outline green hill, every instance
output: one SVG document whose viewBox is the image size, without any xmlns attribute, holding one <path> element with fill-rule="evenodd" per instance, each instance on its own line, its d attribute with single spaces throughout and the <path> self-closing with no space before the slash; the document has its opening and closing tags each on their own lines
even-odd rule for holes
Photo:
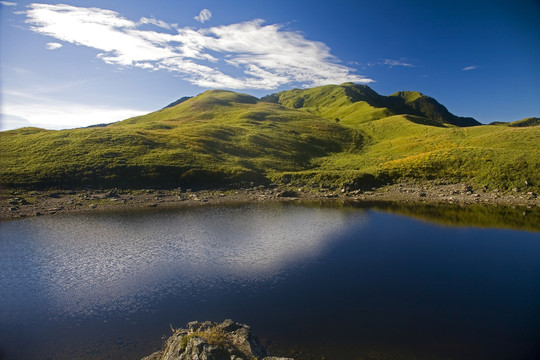
<svg viewBox="0 0 540 360">
<path fill-rule="evenodd" d="M 520 120 L 512 122 L 504 122 L 498 121 L 490 123 L 489 125 L 509 126 L 510 127 L 523 127 L 536 126 L 540 125 L 540 118 L 534 117 L 530 117 Z"/>
<path fill-rule="evenodd" d="M 246 183 L 266 184 L 270 182 L 292 184 L 300 186 L 364 188 L 402 181 L 468 182 L 472 184 L 504 189 L 523 186 L 524 181 L 536 189 L 540 184 L 540 127 L 481 126 L 461 127 L 473 123 L 454 116 L 434 100 L 416 92 L 402 92 L 387 96 L 379 95 L 367 86 L 347 83 L 339 86 L 331 85 L 302 90 L 292 90 L 268 96 L 261 100 L 246 94 L 220 90 L 207 91 L 193 98 L 184 98 L 156 112 L 100 127 L 55 131 L 27 128 L 0 133 L 0 182 L 8 188 L 144 188 L 207 187 Z"/>
<path fill-rule="evenodd" d="M 540 125 L 540 118 L 534 117 L 531 117 L 527 118 L 509 123 L 508 126 L 513 127 L 521 127 L 536 126 Z"/>
<path fill-rule="evenodd" d="M 350 83 L 346 83 L 339 86 L 331 85 L 302 90 L 298 89 L 282 92 L 267 96 L 262 100 L 281 104 L 288 107 L 304 110 L 308 112 L 330 118 L 349 121 L 362 122 L 380 119 L 393 115 L 415 115 L 426 119 L 421 123 L 439 126 L 446 124 L 463 127 L 480 125 L 480 123 L 472 118 L 459 117 L 452 114 L 434 99 L 415 91 L 401 91 L 389 96 L 381 96 L 367 86 Z"/>
</svg>

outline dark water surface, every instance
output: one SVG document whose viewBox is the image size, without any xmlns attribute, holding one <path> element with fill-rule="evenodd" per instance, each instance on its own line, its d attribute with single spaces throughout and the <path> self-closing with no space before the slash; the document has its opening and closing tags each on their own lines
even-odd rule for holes
<svg viewBox="0 0 540 360">
<path fill-rule="evenodd" d="M 75 214 L 31 218 L 0 223 L 0 359 L 138 359 L 158 349 L 172 326 L 178 328 L 193 320 L 221 321 L 228 318 L 249 324 L 274 353 L 305 359 L 433 359 L 540 359 L 540 232 L 516 230 L 445 225 L 366 208 L 273 204 L 190 208 L 184 209 Z"/>
</svg>

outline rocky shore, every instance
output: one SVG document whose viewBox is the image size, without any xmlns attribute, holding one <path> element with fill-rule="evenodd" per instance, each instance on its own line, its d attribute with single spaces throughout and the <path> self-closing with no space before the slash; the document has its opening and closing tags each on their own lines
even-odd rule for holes
<svg viewBox="0 0 540 360">
<path fill-rule="evenodd" d="M 526 188 L 501 191 L 497 189 L 475 188 L 466 184 L 437 185 L 399 184 L 365 191 L 342 189 L 285 188 L 276 186 L 266 187 L 260 186 L 241 189 L 228 189 L 193 191 L 189 189 L 161 190 L 150 189 L 140 190 L 71 190 L 37 191 L 5 190 L 0 193 L 0 218 L 5 219 L 73 212 L 154 207 L 171 207 L 194 206 L 234 203 L 242 203 L 309 200 L 322 201 L 370 201 L 440 203 L 465 205 L 470 204 L 488 204 L 533 207 L 540 207 L 540 200 L 535 192 Z"/>
<path fill-rule="evenodd" d="M 141 360 L 251 360 L 255 359 L 266 360 L 292 360 L 294 359 L 269 356 L 267 349 L 263 346 L 251 330 L 249 326 L 231 321 L 226 319 L 223 323 L 209 322 L 189 322 L 186 329 L 173 330 L 173 334 L 165 343 L 164 348 L 150 355 Z"/>
</svg>

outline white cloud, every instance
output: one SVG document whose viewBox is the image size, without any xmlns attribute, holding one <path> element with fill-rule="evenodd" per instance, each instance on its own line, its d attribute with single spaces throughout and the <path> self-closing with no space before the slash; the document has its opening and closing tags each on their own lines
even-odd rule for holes
<svg viewBox="0 0 540 360">
<path fill-rule="evenodd" d="M 398 66 L 407 67 L 414 67 L 414 65 L 406 62 L 405 63 L 404 59 L 397 60 L 391 59 L 385 59 L 382 64 L 387 65 L 390 67 Z"/>
<path fill-rule="evenodd" d="M 51 42 L 46 44 L 46 48 L 49 50 L 55 50 L 60 48 L 64 46 L 63 45 L 59 43 L 53 42 Z"/>
<path fill-rule="evenodd" d="M 131 66 L 151 70 L 165 70 L 179 74 L 190 83 L 209 88 L 251 89 L 274 89 L 284 84 L 297 83 L 305 87 L 346 82 L 369 83 L 373 80 L 355 74 L 354 70 L 341 64 L 324 43 L 305 39 L 301 34 L 283 30 L 281 25 L 264 25 L 264 21 L 259 19 L 230 25 L 198 29 L 173 27 L 160 20 L 143 18 L 138 23 L 127 19 L 116 12 L 97 8 L 85 8 L 66 5 L 31 4 L 25 13 L 31 30 L 67 42 L 100 50 L 97 57 L 109 64 L 125 67 Z M 144 24 L 151 24 L 174 31 L 170 33 L 138 28 Z"/>
<path fill-rule="evenodd" d="M 96 124 L 109 123 L 126 119 L 135 116 L 146 114 L 150 111 L 144 111 L 125 108 L 119 108 L 107 106 L 99 106 L 84 104 L 78 104 L 59 102 L 51 99 L 50 101 L 17 103 L 4 103 L 2 106 L 2 112 L 0 118 L 0 130 L 7 130 L 30 126 L 52 129 L 62 129 L 79 127 L 83 127 Z"/>
<path fill-rule="evenodd" d="M 462 69 L 462 71 L 467 71 L 474 70 L 478 68 L 478 66 L 474 66 L 474 65 L 472 66 L 468 66 Z"/>
<path fill-rule="evenodd" d="M 4 6 L 16 6 L 17 4 L 17 3 L 5 1 L 0 1 L 0 4 Z"/>
<path fill-rule="evenodd" d="M 212 13 L 207 9 L 203 9 L 199 14 L 199 15 L 194 17 L 194 19 L 202 23 L 209 20 L 212 16 Z"/>
</svg>

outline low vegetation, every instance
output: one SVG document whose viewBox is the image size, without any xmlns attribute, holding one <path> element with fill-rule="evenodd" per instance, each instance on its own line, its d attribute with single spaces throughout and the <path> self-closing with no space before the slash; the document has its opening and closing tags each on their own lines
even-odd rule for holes
<svg viewBox="0 0 540 360">
<path fill-rule="evenodd" d="M 27 128 L 0 133 L 0 182 L 7 188 L 167 188 L 186 187 L 199 188 L 251 183 L 266 184 L 271 182 L 302 186 L 362 189 L 390 183 L 433 181 L 444 183 L 467 182 L 475 186 L 504 189 L 528 187 L 538 191 L 540 183 L 540 128 L 535 119 L 504 125 L 479 125 L 474 119 L 455 116 L 433 99 L 416 92 L 402 92 L 382 97 L 366 86 L 347 83 L 339 86 L 332 85 L 303 90 L 292 90 L 268 96 L 260 100 L 249 95 L 220 90 L 207 91 L 193 98 L 184 98 L 156 112 L 105 126 L 57 131 Z"/>
</svg>

